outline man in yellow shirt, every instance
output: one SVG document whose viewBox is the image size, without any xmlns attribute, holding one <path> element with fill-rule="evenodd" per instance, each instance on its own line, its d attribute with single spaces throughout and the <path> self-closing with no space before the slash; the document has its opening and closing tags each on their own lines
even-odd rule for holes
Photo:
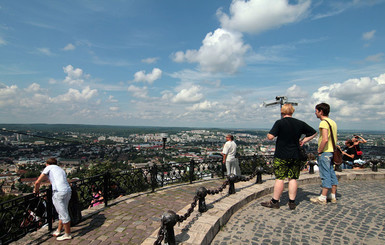
<svg viewBox="0 0 385 245">
<path fill-rule="evenodd" d="M 337 203 L 336 196 L 338 181 L 334 170 L 332 160 L 334 148 L 333 150 L 332 136 L 337 143 L 337 124 L 333 120 L 329 118 L 330 106 L 325 103 L 321 103 L 315 106 L 315 113 L 317 117 L 321 120 L 319 127 L 320 134 L 318 144 L 318 156 L 317 160 L 319 168 L 319 171 L 322 182 L 321 186 L 322 190 L 321 195 L 316 197 L 311 198 L 310 201 L 314 203 L 326 205 L 327 203 L 327 199 L 331 201 L 331 203 Z M 330 195 L 327 194 L 330 189 L 331 191 Z M 330 134 L 332 130 L 333 135 Z"/>
</svg>

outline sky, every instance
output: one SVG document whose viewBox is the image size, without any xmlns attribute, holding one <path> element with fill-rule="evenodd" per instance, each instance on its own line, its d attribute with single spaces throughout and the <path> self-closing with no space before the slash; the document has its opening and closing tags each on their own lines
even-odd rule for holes
<svg viewBox="0 0 385 245">
<path fill-rule="evenodd" d="M 274 122 L 280 118 L 279 105 L 263 106 L 275 101 L 277 96 L 286 96 L 288 102 L 298 102 L 294 116 L 317 128 L 320 121 L 314 115 L 314 105 L 324 102 L 331 106 L 330 118 L 336 121 L 340 130 L 385 130 L 385 0 L 183 0 L 68 0 L 62 1 L 30 0 L 0 1 L 0 123 L 40 123 L 147 126 L 246 128 L 271 128 Z"/>
</svg>

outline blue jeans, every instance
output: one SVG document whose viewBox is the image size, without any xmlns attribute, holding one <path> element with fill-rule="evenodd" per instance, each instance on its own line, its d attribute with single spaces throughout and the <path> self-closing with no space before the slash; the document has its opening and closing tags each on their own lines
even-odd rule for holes
<svg viewBox="0 0 385 245">
<path fill-rule="evenodd" d="M 343 170 L 344 169 L 352 169 L 353 167 L 353 162 L 349 161 L 345 161 L 347 162 L 343 162 L 341 166 Z"/>
<path fill-rule="evenodd" d="M 333 185 L 338 185 L 338 181 L 331 161 L 333 154 L 332 152 L 325 152 L 318 156 L 317 162 L 318 162 L 320 176 L 322 181 L 322 188 L 332 188 Z"/>
</svg>

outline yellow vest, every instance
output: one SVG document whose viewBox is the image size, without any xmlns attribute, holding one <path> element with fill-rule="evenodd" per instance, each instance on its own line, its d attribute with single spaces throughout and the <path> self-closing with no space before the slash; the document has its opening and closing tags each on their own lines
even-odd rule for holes
<svg viewBox="0 0 385 245">
<path fill-rule="evenodd" d="M 320 122 L 319 127 L 320 134 L 318 142 L 318 146 L 321 144 L 322 140 L 322 129 L 324 128 L 328 129 L 328 142 L 325 146 L 323 150 L 323 152 L 334 152 L 332 140 L 331 138 L 329 126 L 327 122 L 324 120 L 327 120 L 331 126 L 332 127 L 333 135 L 336 145 L 337 143 L 337 125 L 333 120 L 329 118 L 326 118 Z"/>
</svg>

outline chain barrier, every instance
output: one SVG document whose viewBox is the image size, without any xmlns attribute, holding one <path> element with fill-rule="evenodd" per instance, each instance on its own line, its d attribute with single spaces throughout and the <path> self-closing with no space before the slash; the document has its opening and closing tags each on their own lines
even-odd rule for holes
<svg viewBox="0 0 385 245">
<path fill-rule="evenodd" d="M 206 205 L 205 198 L 208 194 L 213 195 L 218 194 L 224 190 L 228 184 L 229 186 L 229 194 L 234 194 L 235 190 L 234 183 L 242 181 L 245 182 L 249 181 L 255 177 L 259 178 L 256 183 L 262 183 L 262 179 L 261 176 L 264 171 L 263 167 L 257 167 L 253 173 L 249 176 L 237 176 L 233 175 L 228 177 L 223 183 L 220 187 L 211 190 L 204 187 L 197 188 L 197 193 L 194 197 L 190 207 L 184 215 L 179 215 L 174 212 L 170 210 L 164 213 L 161 220 L 161 226 L 156 240 L 153 245 L 161 245 L 163 240 L 169 245 L 176 245 L 174 231 L 173 227 L 174 227 L 176 223 L 181 223 L 186 220 L 192 213 L 197 205 L 197 201 L 199 204 L 198 211 L 202 213 L 207 211 L 208 209 Z"/>
</svg>

